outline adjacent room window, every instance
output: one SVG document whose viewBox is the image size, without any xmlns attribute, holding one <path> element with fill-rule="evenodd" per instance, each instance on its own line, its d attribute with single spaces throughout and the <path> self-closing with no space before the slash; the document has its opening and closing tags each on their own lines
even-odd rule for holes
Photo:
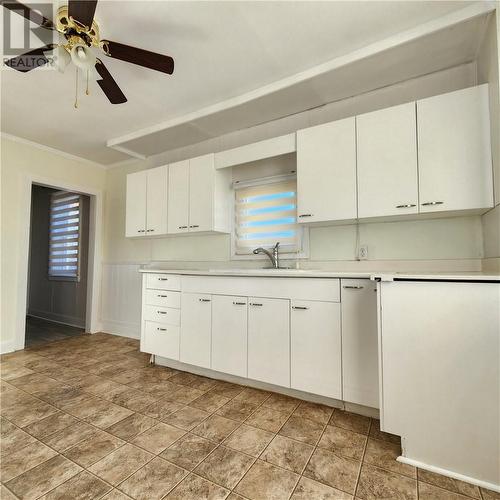
<svg viewBox="0 0 500 500">
<path fill-rule="evenodd" d="M 79 194 L 62 191 L 51 194 L 49 232 L 49 252 L 48 273 L 50 279 L 73 280 L 79 282 L 81 229 L 81 216 L 82 200 Z"/>
<path fill-rule="evenodd" d="M 255 181 L 245 186 L 235 186 L 235 253 L 240 255 L 251 254 L 253 249 L 260 247 L 270 247 L 279 241 L 283 253 L 297 252 L 301 250 L 301 241 L 302 229 L 298 227 L 297 221 L 296 194 L 296 178 L 284 181 L 264 182 Z"/>
</svg>

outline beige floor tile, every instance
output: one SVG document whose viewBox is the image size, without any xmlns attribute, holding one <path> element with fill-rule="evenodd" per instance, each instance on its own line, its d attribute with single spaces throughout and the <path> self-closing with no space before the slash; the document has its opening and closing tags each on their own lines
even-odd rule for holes
<svg viewBox="0 0 500 500">
<path fill-rule="evenodd" d="M 89 471 L 114 486 L 118 485 L 128 477 L 142 467 L 152 459 L 153 455 L 142 449 L 130 444 L 126 444 L 105 457 L 90 467 Z"/>
<path fill-rule="evenodd" d="M 365 435 L 337 427 L 328 424 L 317 446 L 328 450 L 339 455 L 357 460 L 361 460 L 367 439 Z"/>
<path fill-rule="evenodd" d="M 84 422 L 77 422 L 77 423 L 47 436 L 41 437 L 42 441 L 49 446 L 62 453 L 63 452 L 80 442 L 93 436 L 99 433 L 99 430 Z"/>
<path fill-rule="evenodd" d="M 12 392 L 12 396 L 18 397 L 18 401 L 14 403 L 12 402 L 11 393 L 7 393 L 2 396 L 2 405 L 0 409 L 0 414 L 19 427 L 24 427 L 40 420 L 57 412 L 57 408 L 53 406 L 32 397 L 27 394 L 20 396 L 14 395 Z"/>
<path fill-rule="evenodd" d="M 132 414 L 132 411 L 105 400 L 95 398 L 90 401 L 71 406 L 66 409 L 67 412 L 97 427 L 104 429 Z"/>
<path fill-rule="evenodd" d="M 372 421 L 369 434 L 372 438 L 390 442 L 394 444 L 401 445 L 401 439 L 399 436 L 384 432 L 380 430 L 380 421 L 377 419 L 372 419 Z"/>
<path fill-rule="evenodd" d="M 205 479 L 193 474 L 190 474 L 177 485 L 165 498 L 169 500 L 224 500 L 230 492 L 226 489 L 219 486 Z"/>
<path fill-rule="evenodd" d="M 356 497 L 365 500 L 393 499 L 404 500 L 415 500 L 417 497 L 417 481 L 406 476 L 400 475 L 365 464 L 362 467 L 356 492 Z"/>
<path fill-rule="evenodd" d="M 218 409 L 216 413 L 221 416 L 242 422 L 248 418 L 256 409 L 259 406 L 245 401 L 230 400 L 227 404 L 222 407 Z"/>
<path fill-rule="evenodd" d="M 234 399 L 247 402 L 248 403 L 255 404 L 259 405 L 265 402 L 271 395 L 271 393 L 266 391 L 261 390 L 252 388 L 246 388 L 237 395 Z"/>
<path fill-rule="evenodd" d="M 0 380 L 0 394 L 3 394 L 7 392 L 11 392 L 14 390 L 15 392 L 15 387 L 7 382 L 3 380 Z"/>
<path fill-rule="evenodd" d="M 190 406 L 195 407 L 201 409 L 210 413 L 214 412 L 229 401 L 229 399 L 223 396 L 213 393 L 207 392 L 201 396 L 190 403 Z"/>
<path fill-rule="evenodd" d="M 333 412 L 333 408 L 323 405 L 311 402 L 303 401 L 294 412 L 294 416 L 298 417 L 305 418 L 312 420 L 321 424 L 327 424 Z"/>
<path fill-rule="evenodd" d="M 217 380 L 208 378 L 207 377 L 197 376 L 196 380 L 193 381 L 189 386 L 202 391 L 208 391 L 213 388 L 217 385 Z"/>
<path fill-rule="evenodd" d="M 470 497 L 462 495 L 458 493 L 443 489 L 433 485 L 423 482 L 419 481 L 418 486 L 418 496 L 419 500 L 469 500 Z"/>
<path fill-rule="evenodd" d="M 290 500 L 352 500 L 353 496 L 336 489 L 303 476 L 300 480 Z"/>
<path fill-rule="evenodd" d="M 165 399 L 157 401 L 152 404 L 141 410 L 141 414 L 142 413 L 152 418 L 159 420 L 163 420 L 173 413 L 179 410 L 184 407 L 184 403 L 178 403 Z"/>
<path fill-rule="evenodd" d="M 214 387 L 209 391 L 219 395 L 231 399 L 235 397 L 241 393 L 245 388 L 242 386 L 223 381 L 218 381 Z"/>
<path fill-rule="evenodd" d="M 258 457 L 275 436 L 275 434 L 261 429 L 243 424 L 237 429 L 224 441 L 224 445 L 235 450 L 240 451 L 253 456 Z"/>
<path fill-rule="evenodd" d="M 418 478 L 419 482 L 422 481 L 456 493 L 462 494 L 473 498 L 480 499 L 481 495 L 477 486 L 455 479 L 443 476 L 426 470 L 418 469 Z M 500 499 L 500 494 L 498 494 L 498 498 Z"/>
<path fill-rule="evenodd" d="M 407 464 L 404 464 L 396 461 L 397 457 L 401 454 L 401 450 L 400 446 L 384 441 L 377 440 L 369 438 L 366 449 L 364 458 L 364 462 L 373 465 L 377 466 L 398 474 L 402 474 L 416 479 L 416 468 Z"/>
<path fill-rule="evenodd" d="M 165 397 L 176 402 L 181 403 L 188 404 L 195 400 L 204 394 L 204 392 L 200 390 L 191 387 L 185 386 L 181 386 L 180 388 L 171 394 L 170 394 Z"/>
<path fill-rule="evenodd" d="M 187 431 L 192 429 L 198 425 L 211 415 L 209 413 L 199 409 L 188 406 L 186 406 L 162 419 L 164 422 L 182 429 Z"/>
<path fill-rule="evenodd" d="M 57 455 L 57 452 L 45 445 L 39 441 L 35 441 L 2 457 L 0 476 L 2 482 L 6 482 L 12 479 Z"/>
<path fill-rule="evenodd" d="M 285 395 L 274 393 L 268 399 L 264 401 L 263 406 L 269 407 L 275 410 L 285 413 L 290 413 L 294 411 L 301 402 L 300 400 Z"/>
<path fill-rule="evenodd" d="M 483 498 L 483 500 L 500 500 L 500 494 L 499 492 L 495 492 L 484 488 L 480 488 L 481 493 Z"/>
<path fill-rule="evenodd" d="M 185 431 L 164 423 L 160 423 L 136 436 L 131 442 L 132 443 L 154 454 L 159 454 L 185 434 Z"/>
<path fill-rule="evenodd" d="M 314 452 L 304 472 L 305 476 L 323 483 L 350 494 L 354 494 L 357 479 L 360 467 L 360 462 L 338 456 L 328 451 L 317 448 Z"/>
<path fill-rule="evenodd" d="M 43 370 L 40 373 L 47 376 L 59 381 L 66 382 L 69 380 L 79 376 L 83 376 L 85 373 L 84 371 L 74 368 L 63 366 L 56 366 L 58 367 L 53 367 L 49 369 Z"/>
<path fill-rule="evenodd" d="M 164 496 L 182 480 L 188 472 L 158 457 L 139 470 L 120 485 L 118 488 L 136 500 L 158 500 Z"/>
<path fill-rule="evenodd" d="M 144 409 L 157 401 L 157 398 L 149 394 L 144 393 L 134 389 L 127 388 L 127 390 L 121 392 L 113 395 L 111 397 L 107 398 L 115 404 L 122 406 L 130 410 L 138 412 Z"/>
<path fill-rule="evenodd" d="M 185 386 L 189 386 L 196 381 L 197 377 L 196 375 L 186 372 L 180 372 L 168 378 L 170 379 L 168 380 L 172 383 Z"/>
<path fill-rule="evenodd" d="M 69 459 L 85 468 L 87 468 L 97 462 L 123 445 L 124 441 L 104 431 L 97 431 L 97 433 L 72 447 L 66 450 L 63 454 Z"/>
<path fill-rule="evenodd" d="M 68 481 L 62 484 L 44 496 L 39 500 L 88 500 L 100 498 L 112 489 L 108 484 L 86 471 L 82 471 Z"/>
<path fill-rule="evenodd" d="M 100 500 L 128 500 L 132 497 L 130 497 L 124 493 L 117 489 L 113 489 Z"/>
<path fill-rule="evenodd" d="M 268 407 L 260 406 L 245 422 L 246 424 L 266 430 L 274 433 L 278 432 L 285 422 L 287 421 L 289 414 L 278 411 Z"/>
<path fill-rule="evenodd" d="M 3 485 L 0 485 L 0 498 L 3 500 L 18 500 L 18 498 Z"/>
<path fill-rule="evenodd" d="M 63 385 L 62 383 L 40 373 L 34 373 L 27 375 L 10 380 L 10 384 L 30 394 L 33 394 L 39 391 L 47 390 L 53 388 Z"/>
<path fill-rule="evenodd" d="M 24 430 L 33 436 L 39 439 L 50 435 L 67 428 L 72 425 L 76 424 L 79 420 L 68 414 L 60 411 L 39 421 L 24 427 Z"/>
<path fill-rule="evenodd" d="M 213 441 L 221 442 L 233 431 L 240 425 L 240 423 L 214 414 L 205 420 L 192 430 L 193 433 L 200 436 Z"/>
<path fill-rule="evenodd" d="M 252 500 L 285 500 L 289 498 L 298 481 L 300 476 L 289 471 L 284 470 L 262 461 L 257 460 L 239 483 L 235 489 L 236 492 Z"/>
<path fill-rule="evenodd" d="M 79 466 L 62 456 L 58 455 L 32 469 L 9 481 L 6 485 L 15 495 L 25 500 L 33 500 L 55 488 L 68 480 L 77 474 L 82 470 Z"/>
<path fill-rule="evenodd" d="M 186 434 L 163 452 L 161 454 L 162 457 L 184 469 L 189 470 L 193 470 L 200 462 L 206 458 L 208 454 L 214 450 L 217 444 L 213 442 L 193 434 Z"/>
<path fill-rule="evenodd" d="M 228 489 L 232 489 L 248 470 L 254 461 L 253 458 L 241 453 L 222 446 L 220 446 L 201 463 L 193 472 Z"/>
<path fill-rule="evenodd" d="M 370 427 L 370 418 L 363 416 L 335 409 L 330 420 L 330 424 L 339 427 L 356 432 L 363 434 L 368 434 Z"/>
<path fill-rule="evenodd" d="M 35 442 L 37 440 L 4 418 L 0 416 L 0 451 L 2 457 Z"/>
<path fill-rule="evenodd" d="M 45 390 L 41 390 L 34 393 L 35 396 L 59 408 L 64 409 L 69 406 L 83 403 L 92 399 L 92 395 L 70 385 L 60 383 L 55 387 Z"/>
<path fill-rule="evenodd" d="M 107 428 L 106 431 L 122 439 L 126 440 L 130 439 L 152 427 L 158 423 L 157 421 L 147 416 L 137 413 L 131 415 Z"/>
<path fill-rule="evenodd" d="M 35 372 L 39 372 L 45 370 L 57 368 L 61 366 L 57 363 L 44 357 L 38 357 L 40 358 L 35 358 L 27 361 L 23 363 L 25 367 L 35 371 Z"/>
<path fill-rule="evenodd" d="M 283 436 L 277 435 L 263 453 L 260 457 L 260 459 L 294 472 L 301 474 L 314 449 L 312 446 L 293 440 Z"/>
<path fill-rule="evenodd" d="M 20 364 L 16 363 L 13 361 L 7 361 L 5 362 L 1 362 L 0 367 L 0 377 L 4 380 L 10 380 L 27 375 L 35 373 L 34 371 L 27 368 Z"/>
<path fill-rule="evenodd" d="M 324 425 L 312 420 L 296 417 L 292 415 L 279 432 L 279 434 L 311 445 L 315 445 L 319 439 L 323 431 Z"/>
</svg>

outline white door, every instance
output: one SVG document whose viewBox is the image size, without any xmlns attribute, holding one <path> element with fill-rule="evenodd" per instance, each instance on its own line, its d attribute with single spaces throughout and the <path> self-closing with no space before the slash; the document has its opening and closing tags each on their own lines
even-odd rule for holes
<svg viewBox="0 0 500 500">
<path fill-rule="evenodd" d="M 147 176 L 147 171 L 141 171 L 127 175 L 126 190 L 126 237 L 144 236 L 146 233 L 146 210 Z"/>
<path fill-rule="evenodd" d="M 361 115 L 356 117 L 357 143 L 358 205 L 358 214 L 359 218 L 397 215 L 418 213 L 417 143 L 416 134 L 416 107 L 415 102 L 405 104 Z"/>
<path fill-rule="evenodd" d="M 212 298 L 212 349 L 211 368 L 218 371 L 242 377 L 247 377 L 247 298 L 235 296 L 220 296 L 214 295 Z"/>
<path fill-rule="evenodd" d="M 168 168 L 168 233 L 180 233 L 187 232 L 189 224 L 188 220 L 189 214 L 189 160 L 186 160 L 170 164 Z"/>
<path fill-rule="evenodd" d="M 341 342 L 340 304 L 328 302 L 293 300 L 291 312 L 291 387 L 300 390 L 332 398 L 342 399 Z"/>
<path fill-rule="evenodd" d="M 484 208 L 493 206 L 492 169 L 488 96 L 488 85 L 482 85 L 417 101 L 418 150 L 420 198 L 420 212 L 430 212 Z"/>
<path fill-rule="evenodd" d="M 248 378 L 290 388 L 290 373 L 289 320 L 289 300 L 283 299 L 268 299 L 249 297 L 248 302 Z"/>
<path fill-rule="evenodd" d="M 151 169 L 147 171 L 147 218 L 146 233 L 153 236 L 167 233 L 167 207 L 168 185 L 168 166 L 163 166 L 157 168 Z"/>
<path fill-rule="evenodd" d="M 349 402 L 375 408 L 379 408 L 377 313 L 377 304 L 376 283 L 369 280 L 355 279 L 341 279 L 342 335 L 343 389 L 343 400 Z"/>
<path fill-rule="evenodd" d="M 355 219 L 357 215 L 356 184 L 356 155 L 355 132 L 355 117 L 349 118 L 297 131 L 297 179 L 298 221 L 303 223 L 311 222 Z"/>
<path fill-rule="evenodd" d="M 210 154 L 196 158 L 190 160 L 189 179 L 190 192 L 189 195 L 189 231 L 209 231 L 213 229 L 213 212 L 215 175 L 214 158 L 214 154 Z"/>
<path fill-rule="evenodd" d="M 206 368 L 210 368 L 211 322 L 211 296 L 203 294 L 181 293 L 181 328 L 180 351 L 180 361 L 197 366 Z"/>
</svg>

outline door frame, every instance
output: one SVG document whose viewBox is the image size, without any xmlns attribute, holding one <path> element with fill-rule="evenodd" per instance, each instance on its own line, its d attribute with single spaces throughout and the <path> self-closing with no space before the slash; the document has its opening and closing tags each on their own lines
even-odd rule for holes
<svg viewBox="0 0 500 500">
<path fill-rule="evenodd" d="M 24 176 L 22 184 L 21 198 L 25 200 L 24 209 L 20 214 L 21 224 L 20 245 L 19 278 L 17 284 L 17 297 L 16 328 L 14 342 L 14 350 L 24 349 L 25 345 L 26 312 L 27 308 L 29 254 L 31 223 L 31 194 L 32 186 L 36 185 L 79 193 L 89 196 L 90 200 L 89 215 L 89 237 L 86 304 L 85 333 L 95 333 L 100 331 L 99 313 L 101 276 L 102 272 L 101 265 L 102 233 L 103 205 L 103 191 L 92 189 L 87 186 L 78 185 L 51 178 L 32 175 Z"/>
</svg>

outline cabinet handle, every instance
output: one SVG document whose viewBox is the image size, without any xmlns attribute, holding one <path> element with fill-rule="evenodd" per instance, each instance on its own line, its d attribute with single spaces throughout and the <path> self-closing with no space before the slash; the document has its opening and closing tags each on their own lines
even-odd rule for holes
<svg viewBox="0 0 500 500">
<path fill-rule="evenodd" d="M 306 310 L 310 309 L 308 307 L 298 306 L 292 306 L 292 309 L 295 310 Z"/>
<path fill-rule="evenodd" d="M 157 313 L 160 314 L 165 315 L 168 313 L 165 311 L 159 311 L 158 309 Z"/>
<path fill-rule="evenodd" d="M 311 217 L 314 215 L 312 214 L 301 214 L 297 216 L 300 218 Z"/>
<path fill-rule="evenodd" d="M 422 206 L 432 206 L 444 204 L 444 202 L 440 201 L 431 201 L 433 202 L 428 202 L 422 203 Z"/>
<path fill-rule="evenodd" d="M 157 331 L 167 331 L 167 329 L 165 328 L 157 327 Z"/>
<path fill-rule="evenodd" d="M 190 225 L 189 228 L 199 228 L 199 225 Z"/>
<path fill-rule="evenodd" d="M 344 285 L 343 288 L 346 289 L 362 289 L 365 287 L 363 286 L 346 285 Z"/>
<path fill-rule="evenodd" d="M 138 233 L 141 233 L 146 231 L 143 229 L 141 230 L 137 230 Z"/>
<path fill-rule="evenodd" d="M 168 278 L 158 278 L 158 281 L 168 281 Z"/>
<path fill-rule="evenodd" d="M 179 229 L 186 229 L 189 227 L 187 226 L 178 226 Z"/>
<path fill-rule="evenodd" d="M 239 302 L 233 301 L 233 305 L 246 305 L 246 302 Z"/>
<path fill-rule="evenodd" d="M 416 204 L 404 204 L 396 206 L 396 208 L 411 208 L 416 206 Z"/>
<path fill-rule="evenodd" d="M 159 294 L 161 295 L 157 295 L 157 297 L 162 298 L 167 298 L 167 295 L 163 295 Z"/>
<path fill-rule="evenodd" d="M 146 232 L 154 232 L 154 229 L 147 229 Z"/>
<path fill-rule="evenodd" d="M 250 303 L 251 306 L 263 306 L 263 304 L 261 303 Z"/>
<path fill-rule="evenodd" d="M 199 301 L 202 302 L 210 302 L 211 300 L 212 299 L 208 299 L 200 298 Z"/>
</svg>

